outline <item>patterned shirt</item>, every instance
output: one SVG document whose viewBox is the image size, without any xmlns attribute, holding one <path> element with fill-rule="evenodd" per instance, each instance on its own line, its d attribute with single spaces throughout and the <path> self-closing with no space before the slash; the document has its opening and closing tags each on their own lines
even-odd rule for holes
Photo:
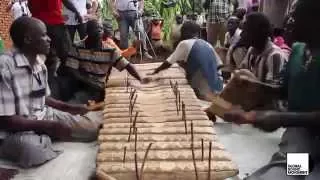
<svg viewBox="0 0 320 180">
<path fill-rule="evenodd" d="M 267 44 L 265 49 L 262 53 L 258 54 L 256 53 L 254 48 L 250 47 L 245 57 L 240 66 L 242 68 L 249 69 L 261 82 L 273 84 L 279 84 L 280 77 L 280 73 L 283 68 L 285 63 L 286 63 L 288 58 L 285 54 L 280 48 L 270 41 Z"/>
<path fill-rule="evenodd" d="M 213 23 L 225 23 L 231 14 L 231 9 L 230 11 L 231 3 L 230 4 L 229 0 L 211 0 L 209 7 L 208 18 L 208 22 Z"/>
<path fill-rule="evenodd" d="M 39 56 L 37 57 L 37 61 L 32 67 L 27 58 L 17 50 L 12 51 L 7 53 L 0 56 L 0 116 L 7 116 L 18 115 L 25 116 L 30 118 L 34 118 L 41 119 L 45 116 L 45 98 L 50 95 L 50 92 L 47 80 L 47 70 L 44 64 L 44 60 Z"/>
</svg>

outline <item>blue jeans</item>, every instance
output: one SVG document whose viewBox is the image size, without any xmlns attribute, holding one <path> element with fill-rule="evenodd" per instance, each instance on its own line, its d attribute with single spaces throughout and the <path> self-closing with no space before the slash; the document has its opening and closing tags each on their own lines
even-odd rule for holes
<svg viewBox="0 0 320 180">
<path fill-rule="evenodd" d="M 137 11 L 119 11 L 120 18 L 119 22 L 120 32 L 120 48 L 123 49 L 127 49 L 129 45 L 128 46 L 129 33 L 129 29 L 131 26 L 132 30 L 134 30 L 136 25 L 137 30 L 136 35 L 139 39 L 139 33 L 140 35 L 140 40 L 142 41 L 143 51 L 147 51 L 146 39 L 146 35 L 143 24 L 141 18 L 139 19 L 138 20 Z"/>
</svg>

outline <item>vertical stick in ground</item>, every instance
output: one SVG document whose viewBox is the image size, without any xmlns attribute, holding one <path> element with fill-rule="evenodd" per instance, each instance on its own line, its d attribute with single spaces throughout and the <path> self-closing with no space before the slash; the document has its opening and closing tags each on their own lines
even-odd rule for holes
<svg viewBox="0 0 320 180">
<path fill-rule="evenodd" d="M 193 123 L 191 120 L 191 148 L 193 161 L 194 167 L 195 172 L 196 180 L 198 180 L 198 173 L 197 169 L 196 160 L 194 149 L 194 136 L 193 127 Z"/>
<path fill-rule="evenodd" d="M 141 168 L 140 173 L 140 180 L 143 180 L 143 172 L 144 168 L 147 158 L 147 157 L 152 145 L 152 143 L 150 143 L 145 153 Z"/>
<path fill-rule="evenodd" d="M 132 113 L 134 108 L 138 97 L 138 95 L 136 95 L 133 102 L 131 106 L 131 115 Z"/>
<path fill-rule="evenodd" d="M 126 81 L 125 79 L 126 87 L 126 92 L 128 93 L 129 82 L 128 73 L 127 71 L 126 74 Z"/>
<path fill-rule="evenodd" d="M 201 142 L 201 151 L 202 149 L 201 154 L 201 160 L 204 161 L 204 141 L 202 137 Z"/>
<path fill-rule="evenodd" d="M 134 130 L 135 130 L 136 126 L 137 118 L 139 114 L 139 112 L 136 112 L 133 123 L 132 125 Z"/>
<path fill-rule="evenodd" d="M 135 166 L 136 176 L 137 180 L 140 180 L 139 175 L 138 164 L 137 160 L 138 162 L 137 157 L 137 136 L 138 132 L 137 128 L 134 128 L 135 137 L 134 150 L 135 154 L 134 152 Z"/>
<path fill-rule="evenodd" d="M 182 103 L 182 120 L 184 121 L 185 129 L 185 133 L 188 134 L 187 127 L 186 114 L 185 109 L 185 105 L 183 100 Z"/>
<path fill-rule="evenodd" d="M 135 138 L 134 149 L 136 153 L 137 151 L 137 140 L 138 136 L 137 138 L 138 130 L 137 128 L 134 128 Z"/>
<path fill-rule="evenodd" d="M 179 104 L 178 102 L 178 108 L 179 106 L 178 110 L 181 111 L 181 94 L 179 89 L 178 94 L 178 100 Z"/>
<path fill-rule="evenodd" d="M 211 180 L 211 153 L 212 145 L 212 141 L 210 141 L 209 144 L 209 152 L 208 167 L 208 180 Z"/>
<path fill-rule="evenodd" d="M 127 147 L 125 145 L 124 149 L 123 162 L 125 165 L 126 157 L 126 153 Z"/>
<path fill-rule="evenodd" d="M 135 164 L 135 168 L 136 180 L 140 180 L 139 176 L 138 163 L 137 156 L 137 152 L 135 152 L 134 156 Z"/>
<path fill-rule="evenodd" d="M 130 142 L 131 138 L 132 127 L 130 122 L 130 126 L 128 138 L 128 142 Z"/>
</svg>

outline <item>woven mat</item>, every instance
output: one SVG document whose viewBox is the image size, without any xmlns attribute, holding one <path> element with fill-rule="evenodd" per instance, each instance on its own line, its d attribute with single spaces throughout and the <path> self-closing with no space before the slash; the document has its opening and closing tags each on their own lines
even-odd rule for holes
<svg viewBox="0 0 320 180">
<path fill-rule="evenodd" d="M 156 76 L 154 82 L 144 85 L 140 84 L 125 72 L 112 72 L 107 85 L 106 92 L 104 115 L 104 124 L 99 135 L 99 151 L 97 157 L 97 175 L 99 179 L 104 180 L 200 180 L 224 179 L 238 174 L 238 168 L 232 161 L 230 155 L 225 151 L 224 146 L 219 143 L 214 129 L 214 125 L 207 117 L 193 91 L 186 81 L 184 72 L 176 66 L 172 67 Z M 146 73 L 152 72 L 160 63 L 153 63 L 151 64 L 135 65 L 139 72 Z"/>
</svg>

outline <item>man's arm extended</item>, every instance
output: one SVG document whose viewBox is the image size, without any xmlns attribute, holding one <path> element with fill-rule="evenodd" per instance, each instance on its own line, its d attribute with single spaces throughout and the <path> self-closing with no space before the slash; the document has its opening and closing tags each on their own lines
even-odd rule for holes
<svg viewBox="0 0 320 180">
<path fill-rule="evenodd" d="M 260 129 L 269 132 L 275 131 L 279 128 L 284 127 L 284 128 L 291 127 L 297 127 L 314 128 L 320 127 L 320 122 L 319 120 L 320 116 L 320 112 L 288 112 L 266 111 L 255 111 L 245 112 L 240 109 L 235 109 L 223 115 L 226 121 L 237 123 L 235 124 L 251 124 Z"/>
<path fill-rule="evenodd" d="M 161 71 L 168 69 L 173 64 L 180 61 L 186 61 L 188 57 L 188 47 L 189 47 L 186 41 L 182 42 L 180 42 L 173 53 L 168 57 L 166 61 L 165 61 L 157 68 L 155 70 L 151 75 L 153 75 L 159 73 Z"/>
<path fill-rule="evenodd" d="M 50 136 L 50 137 L 62 139 L 67 139 L 70 137 L 71 133 L 71 129 L 68 127 L 58 122 L 53 121 L 41 120 L 34 120 L 28 119 L 22 116 L 15 115 L 13 116 L 0 116 L 0 129 L 9 132 L 14 132 L 33 131 L 39 134 L 46 134 Z"/>
<path fill-rule="evenodd" d="M 86 105 L 78 105 L 68 104 L 62 101 L 57 100 L 51 97 L 46 97 L 45 104 L 53 108 L 57 109 L 61 111 L 68 112 L 72 114 L 86 114 L 88 111 L 88 109 Z"/>
<path fill-rule="evenodd" d="M 271 111 L 268 111 L 264 112 L 257 112 L 255 113 L 257 118 L 253 124 L 257 127 L 261 129 L 277 128 L 284 127 L 284 128 L 291 127 L 303 127 L 307 128 L 316 127 L 320 127 L 320 112 L 281 112 Z"/>
<path fill-rule="evenodd" d="M 159 73 L 159 72 L 167 69 L 171 67 L 171 64 L 168 62 L 167 61 L 163 62 L 158 68 L 156 68 L 152 74 L 153 75 Z"/>
<path fill-rule="evenodd" d="M 135 78 L 140 81 L 142 81 L 142 77 L 140 75 L 137 71 L 135 67 L 130 63 L 126 66 L 126 69 L 130 75 L 131 75 Z"/>
</svg>

